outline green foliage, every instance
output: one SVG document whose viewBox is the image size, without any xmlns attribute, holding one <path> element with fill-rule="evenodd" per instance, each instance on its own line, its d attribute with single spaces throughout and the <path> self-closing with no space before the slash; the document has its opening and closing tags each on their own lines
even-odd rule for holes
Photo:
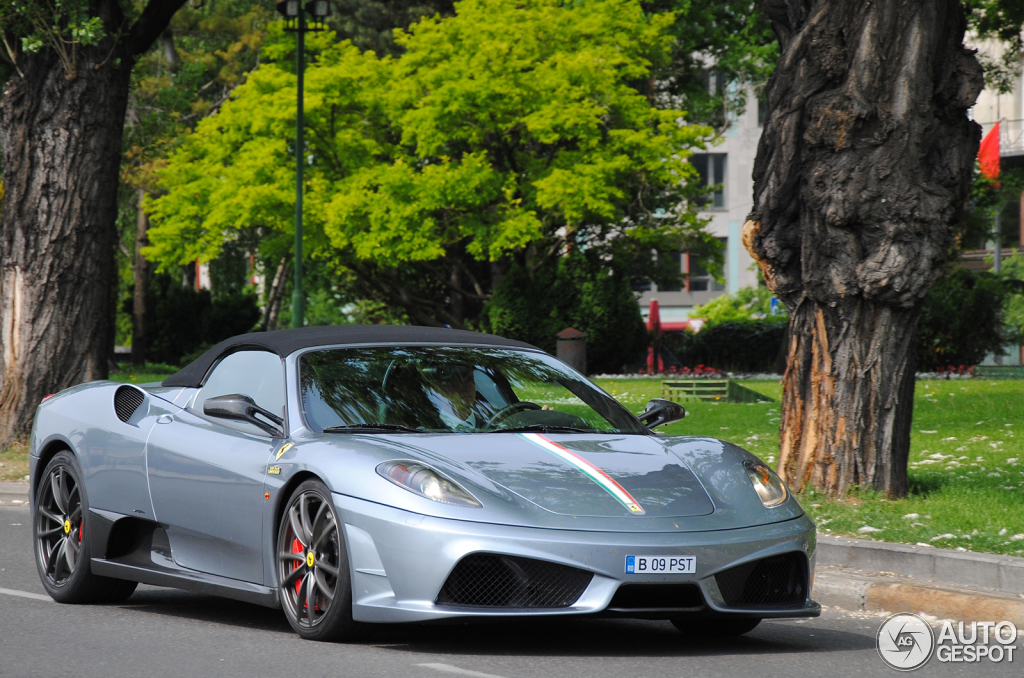
<svg viewBox="0 0 1024 678">
<path fill-rule="evenodd" d="M 463 0 L 454 18 L 428 18 L 395 35 L 402 54 L 383 58 L 322 34 L 310 38 L 309 51 L 315 56 L 306 73 L 307 182 L 304 203 L 304 251 L 348 267 L 383 300 L 410 313 L 422 313 L 438 295 L 413 295 L 402 277 L 412 271 L 420 282 L 448 291 L 453 268 L 473 279 L 457 291 L 470 299 L 488 299 L 488 279 L 476 273 L 481 263 L 518 261 L 532 270 L 552 263 L 568 247 L 588 248 L 631 265 L 651 267 L 649 251 L 700 248 L 709 237 L 690 200 L 704 189 L 688 182 L 695 173 L 685 158 L 712 134 L 709 128 L 682 123 L 683 111 L 657 108 L 633 84 L 648 80 L 655 65 L 668 63 L 671 15 L 645 16 L 635 0 L 567 4 L 552 0 Z M 288 251 L 292 236 L 295 77 L 287 60 L 293 39 L 274 24 L 262 53 L 265 61 L 215 116 L 204 119 L 157 174 L 166 194 L 153 202 L 148 256 L 166 270 L 182 262 L 215 259 L 226 241 L 236 238 L 258 249 L 261 258 L 271 260 Z M 436 322 L 462 323 L 460 319 L 428 307 Z"/>
<path fill-rule="evenodd" d="M 48 47 L 53 49 L 60 59 L 68 78 L 76 77 L 76 48 L 97 45 L 107 34 L 103 20 L 91 15 L 89 0 L 8 0 L 0 4 L 0 55 L 17 68 L 20 52 L 34 53 Z"/>
<path fill-rule="evenodd" d="M 441 16 L 451 16 L 455 12 L 452 0 L 338 0 L 333 3 L 334 11 L 328 23 L 341 39 L 350 39 L 355 46 L 364 51 L 373 51 L 379 55 L 398 55 L 401 51 L 394 38 L 394 28 L 404 29 L 426 17 Z"/>
<path fill-rule="evenodd" d="M 587 333 L 587 357 L 588 371 L 594 373 L 623 371 L 625 367 L 641 360 L 648 343 L 646 330 L 637 304 L 625 276 L 613 270 L 611 274 L 596 257 L 577 253 L 562 259 L 555 265 L 530 274 L 517 264 L 502 281 L 485 311 L 484 329 L 495 334 L 528 342 L 551 353 L 555 353 L 556 343 L 555 334 L 570 326 Z"/>
<path fill-rule="evenodd" d="M 645 10 L 654 13 L 674 13 L 675 21 L 668 30 L 674 39 L 669 63 L 657 69 L 653 85 L 659 105 L 690 111 L 691 118 L 724 130 L 747 105 L 745 88 L 737 85 L 753 84 L 759 93 L 770 76 L 778 57 L 778 45 L 769 23 L 762 13 L 760 0 L 654 0 L 644 3 Z"/>
<path fill-rule="evenodd" d="M 1006 326 L 1007 338 L 1018 344 L 1024 344 L 1024 295 L 1020 289 L 1016 289 L 1014 293 L 1009 295 L 1005 302 L 1003 319 Z M 1002 262 L 1002 274 L 1007 280 L 1016 281 L 1024 286 L 1024 252 L 1014 250 L 1011 256 Z"/>
<path fill-rule="evenodd" d="M 1008 338 L 1003 319 L 1003 306 L 1016 286 L 991 273 L 977 273 L 965 268 L 958 268 L 949 272 L 934 285 L 925 298 L 918 330 L 917 371 L 932 371 L 949 367 L 972 366 L 981 362 L 987 353 L 1001 351 Z"/>
<path fill-rule="evenodd" d="M 706 326 L 699 333 L 685 332 L 667 334 L 663 341 L 663 346 L 675 355 L 682 365 L 691 369 L 701 365 L 725 371 L 753 373 L 774 373 L 777 358 L 786 334 L 788 320 L 784 315 L 761 319 L 726 320 Z"/>
<path fill-rule="evenodd" d="M 771 314 L 771 299 L 774 294 L 766 287 L 745 287 L 734 293 L 722 295 L 703 305 L 695 306 L 690 315 L 695 318 L 705 318 L 707 326 L 730 322 L 769 318 Z M 785 317 L 786 313 L 784 305 L 779 304 L 776 309 Z"/>
<path fill-rule="evenodd" d="M 992 39 L 1003 43 L 1004 49 L 1002 56 L 995 60 L 980 52 L 977 56 L 985 71 L 986 86 L 995 89 L 1001 93 L 1010 93 L 1019 79 L 1021 68 L 1021 58 L 1024 53 L 1024 39 L 1022 39 L 1022 26 L 1024 26 L 1024 0 L 961 0 L 967 12 L 969 30 L 980 39 Z"/>
</svg>

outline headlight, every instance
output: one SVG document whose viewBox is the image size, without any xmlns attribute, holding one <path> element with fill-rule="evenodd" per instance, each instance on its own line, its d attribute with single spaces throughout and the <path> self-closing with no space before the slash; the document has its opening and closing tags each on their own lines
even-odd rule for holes
<svg viewBox="0 0 1024 678">
<path fill-rule="evenodd" d="M 765 507 L 771 508 L 780 505 L 786 500 L 788 493 L 785 485 L 775 472 L 762 463 L 747 461 L 743 465 L 754 488 Z"/>
<path fill-rule="evenodd" d="M 482 504 L 469 493 L 453 482 L 443 477 L 431 468 L 418 462 L 400 461 L 390 461 L 379 464 L 376 468 L 377 473 L 386 479 L 416 494 L 440 503 L 468 507 L 481 508 Z"/>
</svg>

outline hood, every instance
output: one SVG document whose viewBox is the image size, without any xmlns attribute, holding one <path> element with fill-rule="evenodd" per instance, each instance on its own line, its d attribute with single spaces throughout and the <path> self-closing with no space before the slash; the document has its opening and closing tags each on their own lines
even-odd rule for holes
<svg viewBox="0 0 1024 678">
<path fill-rule="evenodd" d="M 652 517 L 683 517 L 711 514 L 715 507 L 696 477 L 679 458 L 669 452 L 652 436 L 598 436 L 517 434 L 507 435 L 464 437 L 446 450 L 445 456 L 454 462 L 469 468 L 501 487 L 552 513 L 583 517 L 619 517 L 631 515 L 644 515 Z"/>
<path fill-rule="evenodd" d="M 282 475 L 273 479 L 284 483 L 293 472 L 309 471 L 324 479 L 332 491 L 419 514 L 474 522 L 560 529 L 637 532 L 669 532 L 719 530 L 773 523 L 798 517 L 803 513 L 793 496 L 776 508 L 766 509 L 759 500 L 742 465 L 744 461 L 757 459 L 741 448 L 713 438 L 603 434 L 549 434 L 540 439 L 512 433 L 487 434 L 402 434 L 318 435 L 290 447 L 275 463 L 282 467 Z M 413 494 L 375 473 L 376 465 L 389 460 L 410 460 L 428 463 L 472 493 L 483 505 L 481 509 L 446 505 Z M 643 513 L 628 508 L 634 502 Z"/>
</svg>

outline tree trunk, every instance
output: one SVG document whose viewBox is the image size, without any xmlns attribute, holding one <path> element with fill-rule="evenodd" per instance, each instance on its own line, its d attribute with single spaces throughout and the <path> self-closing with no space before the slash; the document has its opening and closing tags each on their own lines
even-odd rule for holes
<svg viewBox="0 0 1024 678">
<path fill-rule="evenodd" d="M 94 0 L 89 7 L 103 23 L 107 37 L 94 47 L 74 47 L 74 69 L 69 73 L 51 45 L 19 57 L 20 74 L 8 80 L 0 104 L 0 143 L 5 186 L 0 233 L 0 449 L 29 431 L 37 405 L 44 396 L 84 381 L 106 378 L 113 340 L 112 326 L 118 181 L 124 120 L 134 59 L 149 48 L 185 0 L 151 0 L 128 28 L 118 0 Z"/>
<path fill-rule="evenodd" d="M 268 331 L 277 329 L 277 322 L 282 303 L 287 267 L 287 258 L 282 257 L 267 295 L 267 300 L 261 325 L 261 331 Z"/>
<path fill-rule="evenodd" d="M 149 263 L 141 254 L 141 249 L 149 245 L 147 233 L 149 224 L 148 216 L 144 210 L 146 191 L 140 188 L 136 191 L 138 196 L 137 215 L 137 225 L 133 271 L 134 275 L 133 325 L 131 359 L 133 366 L 140 366 L 144 364 L 146 357 L 146 295 L 149 283 Z"/>
<path fill-rule="evenodd" d="M 963 47 L 964 14 L 957 0 L 893 0 L 889 2 L 854 2 L 843 0 L 765 0 L 764 9 L 780 42 L 780 60 L 766 91 L 769 112 L 754 168 L 754 208 L 744 229 L 744 243 L 759 264 L 768 285 L 790 311 L 789 347 L 781 422 L 780 472 L 798 491 L 808 483 L 831 494 L 843 494 L 856 484 L 899 496 L 905 494 L 915 367 L 914 337 L 924 295 L 942 273 L 953 230 L 969 188 L 981 128 L 966 117 L 983 84 L 983 73 L 972 53 Z"/>
<path fill-rule="evenodd" d="M 48 49 L 20 61 L 25 75 L 10 80 L 0 104 L 0 142 L 3 148 L 5 194 L 0 233 L 0 318 L 3 361 L 0 376 L 0 447 L 29 432 L 35 408 L 44 396 L 80 382 L 107 378 L 110 348 L 111 286 L 113 282 L 116 204 L 122 132 L 130 71 L 91 67 L 107 56 L 96 49 L 80 51 L 79 77 L 68 81 L 57 57 Z"/>
</svg>

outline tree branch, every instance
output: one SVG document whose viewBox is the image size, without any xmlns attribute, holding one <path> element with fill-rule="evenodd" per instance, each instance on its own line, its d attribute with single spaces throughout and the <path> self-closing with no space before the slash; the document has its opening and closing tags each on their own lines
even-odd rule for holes
<svg viewBox="0 0 1024 678">
<path fill-rule="evenodd" d="M 145 53 L 160 36 L 167 27 L 174 14 L 184 5 L 187 0 L 150 0 L 137 21 L 131 26 L 126 42 L 127 56 L 133 59 Z"/>
</svg>

